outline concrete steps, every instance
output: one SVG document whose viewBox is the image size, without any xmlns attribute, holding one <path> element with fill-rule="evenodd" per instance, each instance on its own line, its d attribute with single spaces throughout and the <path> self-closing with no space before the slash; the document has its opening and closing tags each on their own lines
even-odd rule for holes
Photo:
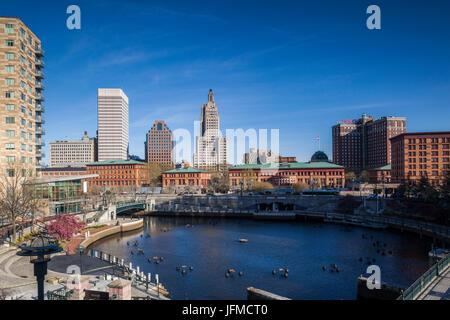
<svg viewBox="0 0 450 320">
<path fill-rule="evenodd" d="M 12 264 L 13 263 L 22 257 L 16 255 L 17 250 L 13 249 L 3 253 L 0 257 L 0 276 L 11 278 L 15 278 L 22 279 L 22 278 L 14 274 L 10 271 L 8 271 Z"/>
<path fill-rule="evenodd" d="M 24 279 L 11 271 L 11 267 L 15 264 L 17 264 L 19 260 L 22 260 L 22 263 L 26 261 L 29 263 L 29 257 L 24 257 L 15 255 L 15 256 L 9 258 L 6 262 L 4 266 L 4 270 L 8 276 L 16 278 Z"/>
</svg>

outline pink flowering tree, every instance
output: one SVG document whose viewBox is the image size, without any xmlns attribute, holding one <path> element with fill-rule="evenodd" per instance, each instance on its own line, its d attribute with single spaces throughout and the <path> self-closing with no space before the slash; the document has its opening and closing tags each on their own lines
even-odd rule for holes
<svg viewBox="0 0 450 320">
<path fill-rule="evenodd" d="M 56 237 L 58 240 L 63 239 L 67 239 L 72 238 L 72 235 L 83 229 L 86 225 L 86 223 L 79 221 L 75 216 L 65 215 L 58 215 L 55 220 L 49 223 L 46 227 L 46 231 Z"/>
</svg>

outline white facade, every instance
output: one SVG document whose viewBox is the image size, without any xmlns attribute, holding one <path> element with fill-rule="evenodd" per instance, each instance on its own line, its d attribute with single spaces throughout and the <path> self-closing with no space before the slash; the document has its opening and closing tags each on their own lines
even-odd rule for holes
<svg viewBox="0 0 450 320">
<path fill-rule="evenodd" d="M 128 98 L 121 89 L 98 89 L 98 161 L 113 160 L 126 160 L 128 155 L 129 133 L 129 111 Z"/>
<path fill-rule="evenodd" d="M 64 167 L 68 166 L 77 167 L 83 167 L 87 165 L 85 164 L 91 163 L 96 161 L 95 156 L 96 147 L 94 138 L 88 138 L 86 131 L 81 140 L 63 141 L 58 141 L 49 143 L 50 151 L 50 167 Z"/>
<path fill-rule="evenodd" d="M 261 149 L 250 148 L 249 152 L 244 154 L 244 156 L 243 160 L 244 164 L 262 164 L 275 163 L 279 162 L 279 157 L 281 156 L 277 153 L 274 153 L 274 152 Z"/>
<path fill-rule="evenodd" d="M 227 142 L 226 137 L 220 136 L 220 120 L 217 106 L 214 100 L 214 96 L 211 89 L 208 95 L 208 102 L 202 106 L 200 124 L 201 135 L 196 138 L 196 147 L 193 161 L 194 167 L 198 168 L 213 167 L 226 164 L 227 156 Z"/>
</svg>

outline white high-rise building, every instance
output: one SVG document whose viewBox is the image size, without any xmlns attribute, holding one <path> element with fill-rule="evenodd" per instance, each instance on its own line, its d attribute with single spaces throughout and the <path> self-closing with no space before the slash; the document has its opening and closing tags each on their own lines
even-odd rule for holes
<svg viewBox="0 0 450 320">
<path fill-rule="evenodd" d="M 113 160 L 127 160 L 128 155 L 129 133 L 129 111 L 128 98 L 121 89 L 104 89 L 98 88 L 98 161 Z"/>
<path fill-rule="evenodd" d="M 227 154 L 227 142 L 226 137 L 220 136 L 220 120 L 217 106 L 214 100 L 214 93 L 210 90 L 207 103 L 202 105 L 200 124 L 200 136 L 196 137 L 196 149 L 194 155 L 194 167 L 199 168 L 218 168 L 226 166 Z"/>
</svg>

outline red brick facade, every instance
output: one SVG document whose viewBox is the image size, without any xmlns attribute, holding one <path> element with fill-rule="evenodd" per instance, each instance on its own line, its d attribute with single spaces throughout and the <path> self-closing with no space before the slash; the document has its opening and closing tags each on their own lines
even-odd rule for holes
<svg viewBox="0 0 450 320">
<path fill-rule="evenodd" d="M 89 187 L 100 186 L 127 187 L 139 187 L 148 184 L 146 163 L 130 160 L 119 160 L 117 161 L 106 161 L 98 162 L 87 165 L 87 174 L 98 174 L 98 178 L 93 178 L 88 180 Z"/>
<path fill-rule="evenodd" d="M 427 177 L 430 181 L 432 185 L 436 185 L 440 184 L 446 175 L 450 173 L 450 132 L 424 132 L 422 133 L 407 133 L 391 138 L 392 150 L 392 168 L 391 173 L 393 182 L 398 183 L 405 182 L 409 180 L 414 182 L 419 180 L 423 177 Z"/>
</svg>

